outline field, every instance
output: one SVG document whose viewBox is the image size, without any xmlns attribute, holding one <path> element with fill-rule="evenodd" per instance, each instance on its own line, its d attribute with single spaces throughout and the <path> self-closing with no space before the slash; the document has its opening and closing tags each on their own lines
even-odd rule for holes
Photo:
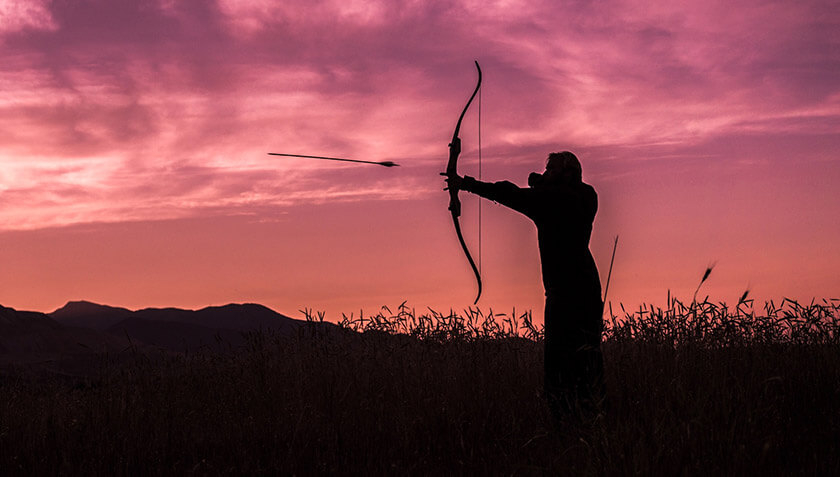
<svg viewBox="0 0 840 477">
<path fill-rule="evenodd" d="M 242 349 L 225 348 L 224 343 L 185 354 L 152 354 L 134 349 L 100 358 L 89 376 L 69 376 L 23 368 L 6 371 L 0 378 L 0 475 L 270 474 L 366 474 L 665 475 L 690 474 L 840 475 L 840 300 L 800 304 L 789 300 L 755 309 L 746 296 L 733 308 L 707 301 L 684 304 L 670 297 L 666 309 L 643 307 L 633 312 L 608 310 L 604 344 L 608 401 L 597 419 L 571 418 L 555 427 L 541 395 L 541 332 L 526 314 L 501 315 L 470 310 L 460 313 L 417 312 L 404 306 L 367 317 L 344 317 L 343 330 L 323 331 L 316 313 L 306 311 L 313 325 L 292 338 L 253 332 Z"/>
</svg>

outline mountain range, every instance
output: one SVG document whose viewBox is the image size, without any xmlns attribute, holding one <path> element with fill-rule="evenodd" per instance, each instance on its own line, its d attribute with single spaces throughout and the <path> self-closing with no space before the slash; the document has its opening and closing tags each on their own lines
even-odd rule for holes
<svg viewBox="0 0 840 477">
<path fill-rule="evenodd" d="M 207 346 L 217 348 L 236 347 L 246 343 L 246 332 L 262 330 L 283 336 L 292 336 L 304 325 L 333 329 L 337 326 L 329 323 L 310 323 L 288 317 L 259 304 L 231 304 L 192 310 L 173 308 L 148 308 L 135 311 L 83 301 L 72 301 L 50 313 L 22 311 L 0 306 L 0 364 L 55 361 L 103 352 L 118 353 L 131 346 L 169 351 L 188 351 Z"/>
</svg>

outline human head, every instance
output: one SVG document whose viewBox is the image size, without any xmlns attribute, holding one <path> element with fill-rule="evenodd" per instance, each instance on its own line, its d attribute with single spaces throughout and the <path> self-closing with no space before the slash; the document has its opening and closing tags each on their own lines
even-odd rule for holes
<svg viewBox="0 0 840 477">
<path fill-rule="evenodd" d="M 581 165 L 577 157 L 572 153 L 567 150 L 562 152 L 554 152 L 549 154 L 546 164 L 546 170 L 543 177 L 552 182 L 582 182 L 582 170 Z"/>
</svg>

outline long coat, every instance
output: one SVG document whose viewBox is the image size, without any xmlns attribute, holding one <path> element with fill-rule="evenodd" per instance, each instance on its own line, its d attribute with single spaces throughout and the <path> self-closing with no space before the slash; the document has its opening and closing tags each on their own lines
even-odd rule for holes
<svg viewBox="0 0 840 477">
<path fill-rule="evenodd" d="M 545 324 L 545 390 L 553 411 L 559 407 L 567 409 L 580 397 L 592 397 L 590 390 L 593 386 L 600 387 L 603 376 L 603 363 L 600 351 L 600 336 L 603 328 L 601 286 L 597 267 L 589 249 L 592 226 L 598 207 L 597 195 L 593 187 L 583 182 L 523 188 L 507 181 L 488 183 L 465 177 L 460 188 L 504 205 L 529 217 L 536 224 L 542 271 L 542 277 L 546 295 Z"/>
</svg>

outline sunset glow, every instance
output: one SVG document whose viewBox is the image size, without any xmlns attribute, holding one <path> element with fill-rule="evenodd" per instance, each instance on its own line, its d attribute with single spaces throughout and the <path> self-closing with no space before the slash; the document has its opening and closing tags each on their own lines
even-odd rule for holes
<svg viewBox="0 0 840 477">
<path fill-rule="evenodd" d="M 840 13 L 835 2 L 590 2 L 245 1 L 52 2 L 0 0 L 0 305 L 49 312 L 76 298 L 131 308 L 158 306 L 198 307 L 233 302 L 257 302 L 294 317 L 303 308 L 327 311 L 327 319 L 399 305 L 458 310 L 472 304 L 475 282 L 452 229 L 441 177 L 454 124 L 476 82 L 473 60 L 478 60 L 485 75 L 480 99 L 482 180 L 510 180 L 524 186 L 529 172 L 542 170 L 548 152 L 571 149 L 582 160 L 584 180 L 598 190 L 600 205 L 590 246 L 605 282 L 615 235 L 621 236 L 607 300 L 636 309 L 641 302 L 663 303 L 667 291 L 689 300 L 707 265 L 717 263 L 700 295 L 733 303 L 747 288 L 755 299 L 840 298 L 840 156 Z M 481 205 L 482 309 L 506 313 L 531 309 L 541 321 L 543 298 L 535 230 L 529 220 L 490 202 Z M 474 104 L 463 121 L 461 174 L 479 176 L 479 104 Z M 478 200 L 462 191 L 464 232 L 471 249 L 479 253 Z M 270 156 L 270 152 L 398 162 L 395 168 Z"/>
</svg>

